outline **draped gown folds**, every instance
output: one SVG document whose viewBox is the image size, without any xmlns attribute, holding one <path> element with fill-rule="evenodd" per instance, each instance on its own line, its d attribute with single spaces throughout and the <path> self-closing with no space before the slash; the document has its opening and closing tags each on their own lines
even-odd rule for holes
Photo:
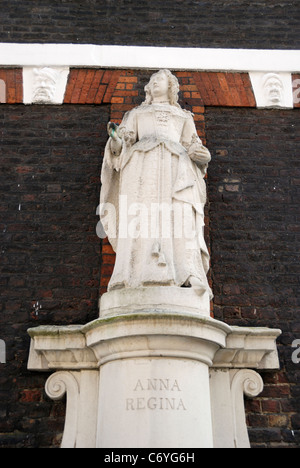
<svg viewBox="0 0 300 468">
<path fill-rule="evenodd" d="M 209 267 L 209 254 L 204 239 L 204 206 L 206 202 L 206 185 L 204 179 L 210 157 L 209 151 L 204 147 L 196 132 L 193 116 L 190 112 L 166 103 L 143 104 L 126 114 L 118 130 L 119 135 L 123 141 L 122 153 L 118 156 L 114 156 L 111 150 L 109 139 L 106 145 L 101 177 L 102 185 L 100 203 L 101 210 L 100 215 L 103 226 L 111 244 L 116 253 L 116 264 L 107 290 L 121 288 L 135 288 L 161 285 L 189 286 L 189 277 L 198 278 L 208 290 L 207 274 Z M 194 144 L 201 146 L 207 153 L 207 163 L 198 164 L 190 158 L 188 149 Z"/>
</svg>

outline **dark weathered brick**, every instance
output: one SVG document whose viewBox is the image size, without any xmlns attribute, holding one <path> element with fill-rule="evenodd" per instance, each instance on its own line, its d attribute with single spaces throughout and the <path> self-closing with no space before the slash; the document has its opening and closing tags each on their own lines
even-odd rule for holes
<svg viewBox="0 0 300 468">
<path fill-rule="evenodd" d="M 266 384 L 263 394 L 255 401 L 261 401 L 261 409 L 258 415 L 251 405 L 247 405 L 251 439 L 253 446 L 296 446 L 299 437 L 296 433 L 299 428 L 299 365 L 292 362 L 292 341 L 299 338 L 298 318 L 299 314 L 299 288 L 300 266 L 299 259 L 300 241 L 298 231 L 300 221 L 298 195 L 293 181 L 300 175 L 299 155 L 299 110 L 283 111 L 244 109 L 207 108 L 205 116 L 207 144 L 212 153 L 212 159 L 208 172 L 208 181 L 212 275 L 215 298 L 214 316 L 230 324 L 252 326 L 265 326 L 282 329 L 283 335 L 278 339 L 281 367 L 281 371 L 263 375 Z M 224 188 L 230 182 L 239 186 L 238 191 L 228 191 Z M 293 427 L 295 435 L 287 437 L 286 427 Z M 272 412 L 272 417 L 265 416 Z"/>
<path fill-rule="evenodd" d="M 67 43 L 84 43 L 130 45 L 147 45 L 197 47 L 207 47 L 273 49 L 299 49 L 299 28 L 300 14 L 297 0 L 260 0 L 253 2 L 246 0 L 235 2 L 230 0 L 196 1 L 169 0 L 150 2 L 138 2 L 134 0 L 88 0 L 84 2 L 77 0 L 64 1 L 54 0 L 41 0 L 33 2 L 29 0 L 2 0 L 1 8 L 0 41 L 4 42 Z"/>
<path fill-rule="evenodd" d="M 26 371 L 29 346 L 28 328 L 43 324 L 84 323 L 97 318 L 100 277 L 100 241 L 96 234 L 96 210 L 99 198 L 101 158 L 106 138 L 106 127 L 109 117 L 107 106 L 103 108 L 88 106 L 44 107 L 0 106 L 1 133 L 0 211 L 1 237 L 0 264 L 1 280 L 0 339 L 5 339 L 7 352 L 7 364 L 0 364 L 0 394 L 1 408 L 6 408 L 5 420 L 0 423 L 0 447 L 50 446 L 58 442 L 57 435 L 63 430 L 64 408 L 60 417 L 49 417 L 49 409 L 54 406 L 44 395 L 45 376 Z"/>
</svg>

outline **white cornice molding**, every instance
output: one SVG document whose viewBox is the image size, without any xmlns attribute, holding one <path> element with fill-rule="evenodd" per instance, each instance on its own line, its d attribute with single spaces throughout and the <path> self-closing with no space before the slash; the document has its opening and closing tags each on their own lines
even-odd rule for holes
<svg viewBox="0 0 300 468">
<path fill-rule="evenodd" d="M 0 43 L 0 67 L 80 67 L 113 68 L 152 69 L 168 68 L 174 70 L 219 71 L 252 72 L 282 72 L 295 73 L 300 72 L 300 50 L 271 50 L 237 49 L 195 48 L 165 47 L 116 46 L 112 45 L 68 44 L 54 44 Z"/>
</svg>

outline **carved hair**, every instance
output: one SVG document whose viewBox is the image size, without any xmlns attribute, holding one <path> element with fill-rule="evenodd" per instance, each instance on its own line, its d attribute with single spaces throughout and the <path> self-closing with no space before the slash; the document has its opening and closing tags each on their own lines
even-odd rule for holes
<svg viewBox="0 0 300 468">
<path fill-rule="evenodd" d="M 59 77 L 59 72 L 52 68 L 48 67 L 43 67 L 45 68 L 34 68 L 34 74 L 37 80 L 38 79 L 47 79 L 45 80 L 50 81 L 54 84 L 56 84 Z"/>
<path fill-rule="evenodd" d="M 279 75 L 274 73 L 268 73 L 263 76 L 262 83 L 263 87 L 265 87 L 267 83 L 270 79 L 274 79 L 280 83 L 281 87 L 282 88 L 283 88 L 283 84 Z"/>
<path fill-rule="evenodd" d="M 150 84 L 153 79 L 157 74 L 161 74 L 163 73 L 167 76 L 169 84 L 169 104 L 177 107 L 181 107 L 178 103 L 179 85 L 178 78 L 169 71 L 170 70 L 164 69 L 152 75 L 149 82 L 145 87 L 144 89 L 146 94 L 146 98 L 142 105 L 149 105 L 153 102 L 153 97 L 151 93 L 151 88 Z"/>
</svg>

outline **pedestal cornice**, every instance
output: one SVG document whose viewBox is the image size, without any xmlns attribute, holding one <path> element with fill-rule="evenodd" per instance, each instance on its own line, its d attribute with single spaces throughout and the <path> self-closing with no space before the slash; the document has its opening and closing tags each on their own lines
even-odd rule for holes
<svg viewBox="0 0 300 468">
<path fill-rule="evenodd" d="M 264 328 L 231 327 L 224 323 L 211 318 L 185 314 L 159 313 L 154 312 L 150 313 L 131 314 L 98 319 L 85 325 L 65 326 L 45 326 L 29 329 L 28 332 L 31 337 L 31 346 L 28 369 L 44 371 L 58 369 L 78 370 L 83 369 L 96 369 L 102 364 L 111 360 L 129 357 L 171 357 L 203 360 L 212 367 L 274 369 L 279 367 L 276 344 L 276 338 L 281 334 L 280 330 Z M 208 353 L 205 357 L 203 354 L 203 345 L 205 345 Z"/>
</svg>

